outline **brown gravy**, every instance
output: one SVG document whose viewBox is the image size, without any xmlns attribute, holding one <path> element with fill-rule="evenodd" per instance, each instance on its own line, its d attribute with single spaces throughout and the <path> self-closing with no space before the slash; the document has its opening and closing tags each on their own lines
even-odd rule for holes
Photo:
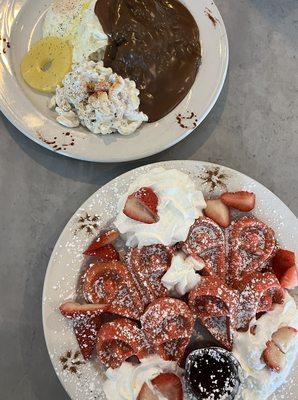
<svg viewBox="0 0 298 400">
<path fill-rule="evenodd" d="M 135 81 L 140 93 L 140 110 L 147 114 L 150 122 L 159 120 L 175 108 L 185 97 L 194 83 L 201 60 L 201 49 L 199 37 L 199 30 L 195 20 L 186 7 L 179 0 L 98 0 L 95 7 L 95 12 L 99 19 L 104 31 L 109 37 L 109 43 L 105 51 L 104 62 L 105 67 L 111 67 L 113 71 L 125 78 L 129 78 Z"/>
</svg>

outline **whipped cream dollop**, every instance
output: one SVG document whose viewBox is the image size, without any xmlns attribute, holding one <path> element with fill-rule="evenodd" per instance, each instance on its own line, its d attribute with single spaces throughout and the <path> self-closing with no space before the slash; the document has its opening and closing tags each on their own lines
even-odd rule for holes
<svg viewBox="0 0 298 400">
<path fill-rule="evenodd" d="M 283 305 L 276 304 L 273 310 L 268 312 L 258 319 L 251 322 L 250 326 L 256 325 L 255 336 L 250 332 L 250 328 L 247 332 L 234 332 L 234 339 L 233 352 L 239 361 L 243 369 L 246 376 L 241 394 L 243 400 L 265 400 L 280 386 L 284 383 L 295 361 L 298 350 L 298 337 L 294 340 L 289 350 L 286 354 L 286 360 L 285 365 L 281 372 L 275 372 L 269 369 L 262 360 L 262 354 L 273 333 L 283 326 L 289 326 L 298 329 L 298 311 L 294 299 L 286 292 L 285 301 Z"/>
<path fill-rule="evenodd" d="M 187 257 L 183 252 L 178 252 L 172 259 L 170 267 L 161 280 L 162 284 L 169 290 L 171 295 L 176 297 L 180 297 L 186 294 L 200 282 L 201 276 L 195 272 L 204 269 L 205 264 L 202 260 L 200 261 L 190 256 Z"/>
<path fill-rule="evenodd" d="M 119 368 L 115 369 L 109 368 L 106 372 L 107 380 L 104 382 L 103 387 L 104 392 L 108 400 L 136 400 L 143 384 L 146 382 L 151 389 L 152 385 L 150 381 L 162 373 L 171 372 L 180 375 L 181 371 L 176 362 L 170 361 L 166 361 L 157 356 L 151 356 L 142 360 L 140 364 L 134 365 L 125 361 Z M 159 400 L 164 400 L 163 396 L 159 395 Z"/>
<path fill-rule="evenodd" d="M 157 167 L 138 177 L 130 186 L 126 194 L 120 199 L 118 207 L 118 213 L 115 224 L 119 231 L 125 236 L 127 246 L 134 247 L 141 247 L 154 244 L 162 244 L 169 246 L 181 241 L 185 241 L 191 226 L 198 217 L 202 215 L 202 210 L 207 207 L 202 192 L 197 189 L 194 183 L 189 176 L 175 169 L 168 170 L 161 167 Z M 159 221 L 153 224 L 147 224 L 136 221 L 126 216 L 123 212 L 124 205 L 128 196 L 142 187 L 151 187 L 158 198 L 158 211 Z"/>
</svg>

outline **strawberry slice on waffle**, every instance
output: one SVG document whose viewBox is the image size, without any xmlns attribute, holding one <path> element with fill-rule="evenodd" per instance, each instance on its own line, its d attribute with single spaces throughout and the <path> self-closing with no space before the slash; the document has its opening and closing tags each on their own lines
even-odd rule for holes
<svg viewBox="0 0 298 400">
<path fill-rule="evenodd" d="M 126 266 L 120 262 L 114 261 L 106 263 L 96 263 L 89 267 L 84 276 L 83 281 L 83 290 L 84 296 L 87 301 L 95 304 L 99 304 L 103 303 L 108 305 L 107 311 L 118 315 L 134 319 L 139 319 L 144 310 L 144 304 L 131 276 Z"/>
<path fill-rule="evenodd" d="M 103 262 L 114 261 L 112 260 L 118 261 L 120 257 L 119 258 L 119 254 L 115 248 L 112 244 L 109 244 L 98 248 L 94 250 L 89 250 L 85 251 L 84 255 L 88 255 L 94 257 L 95 257 L 97 262 Z"/>
<path fill-rule="evenodd" d="M 157 355 L 158 354 L 162 359 L 176 361 L 179 363 L 183 361 L 185 350 L 190 340 L 194 324 L 194 320 L 191 312 L 187 304 L 180 300 L 172 298 L 160 298 L 149 305 L 147 309 L 141 318 L 141 322 L 142 328 L 148 340 Z"/>
<path fill-rule="evenodd" d="M 101 318 L 101 314 L 105 312 L 107 308 L 107 306 L 103 304 L 81 304 L 73 302 L 68 302 L 60 306 L 60 311 L 62 315 L 68 318 L 73 320 L 73 324 L 74 332 L 76 336 L 81 352 L 85 360 L 90 359 L 94 350 L 96 345 L 97 335 L 100 328 L 102 322 Z"/>
<path fill-rule="evenodd" d="M 225 279 L 226 270 L 225 251 L 225 238 L 222 230 L 212 219 L 205 217 L 199 217 L 190 229 L 188 237 L 184 244 L 183 249 L 187 254 L 193 256 L 194 258 L 199 257 L 205 262 L 205 267 L 204 271 L 209 275 L 217 276 Z"/>
<path fill-rule="evenodd" d="M 97 345 L 96 345 L 98 357 L 102 363 L 108 367 L 115 368 L 119 367 L 124 361 L 133 356 L 136 356 L 140 359 L 144 358 L 151 353 L 151 349 L 141 329 L 139 329 L 136 323 L 125 318 L 122 318 L 103 324 L 98 334 Z"/>
<path fill-rule="evenodd" d="M 241 280 L 242 273 L 252 273 L 260 270 L 266 266 L 271 259 L 273 257 L 276 245 L 274 231 L 264 223 L 253 217 L 244 217 L 233 223 L 232 223 L 228 238 L 229 252 L 228 256 L 229 260 L 228 275 L 230 284 L 237 286 L 237 282 Z"/>
<path fill-rule="evenodd" d="M 105 246 L 112 244 L 117 240 L 120 235 L 119 231 L 113 229 L 102 233 L 93 241 L 85 251 L 84 254 L 87 255 L 92 255 L 96 254 L 96 251 Z"/>
<path fill-rule="evenodd" d="M 127 265 L 142 295 L 146 305 L 150 304 L 152 302 L 157 298 L 167 296 L 168 292 L 161 282 L 161 279 L 170 266 L 172 256 L 169 250 L 164 245 L 152 245 L 140 248 L 131 248 L 128 253 L 126 259 Z"/>
</svg>

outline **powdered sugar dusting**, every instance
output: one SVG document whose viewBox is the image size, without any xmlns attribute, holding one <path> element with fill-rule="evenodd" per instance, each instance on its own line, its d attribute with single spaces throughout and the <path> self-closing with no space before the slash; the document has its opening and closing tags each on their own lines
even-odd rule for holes
<svg viewBox="0 0 298 400">
<path fill-rule="evenodd" d="M 116 208 L 120 196 L 126 192 L 129 185 L 140 175 L 156 166 L 147 165 L 122 176 L 116 179 L 96 192 L 75 214 L 67 225 L 54 250 L 48 268 L 45 284 L 43 299 L 43 321 L 48 350 L 56 372 L 72 399 L 77 400 L 106 399 L 100 386 L 104 379 L 104 371 L 96 359 L 79 366 L 80 378 L 67 369 L 63 371 L 63 367 L 60 361 L 60 357 L 70 350 L 74 353 L 78 348 L 71 323 L 60 315 L 58 308 L 66 299 L 75 299 L 78 292 L 78 279 L 81 274 L 82 263 L 83 259 L 82 253 L 96 236 L 103 227 L 111 227 L 116 214 Z M 273 228 L 276 233 L 280 245 L 297 251 L 297 238 L 298 230 L 295 217 L 275 196 L 262 186 L 249 178 L 227 168 L 221 167 L 221 173 L 225 173 L 229 176 L 225 183 L 229 191 L 246 190 L 255 192 L 258 200 L 254 215 Z M 200 186 L 201 180 L 197 177 L 208 170 L 217 166 L 206 163 L 178 161 L 157 164 L 165 168 L 175 168 L 189 175 Z M 275 397 L 276 399 L 287 398 L 294 398 L 296 390 L 295 371 L 293 371 L 293 378 L 289 378 L 287 385 L 282 388 Z M 86 229 L 79 229 L 79 219 L 87 214 L 92 216 L 96 215 L 98 219 L 96 228 L 91 228 L 92 232 L 87 234 Z M 213 195 L 217 195 L 225 189 L 219 185 L 214 188 Z M 204 185 L 203 190 L 206 197 L 210 195 L 208 185 Z"/>
</svg>

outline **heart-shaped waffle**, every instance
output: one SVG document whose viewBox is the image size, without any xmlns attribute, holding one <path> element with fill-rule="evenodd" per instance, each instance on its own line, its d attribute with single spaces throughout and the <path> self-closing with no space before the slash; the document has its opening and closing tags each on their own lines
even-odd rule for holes
<svg viewBox="0 0 298 400">
<path fill-rule="evenodd" d="M 253 217 L 243 217 L 232 224 L 231 228 L 228 235 L 228 245 L 229 249 L 228 260 L 229 258 L 228 275 L 229 283 L 234 286 L 237 286 L 237 282 L 241 280 L 242 274 L 251 273 L 259 271 L 266 266 L 273 256 L 276 246 L 274 231 L 264 223 Z"/>
<path fill-rule="evenodd" d="M 260 312 L 266 312 L 270 310 L 274 303 L 282 303 L 284 298 L 284 292 L 277 279 L 271 272 L 262 272 L 244 275 L 242 281 L 238 283 L 237 290 L 227 286 L 223 281 L 215 277 L 202 277 L 200 282 L 189 294 L 189 304 L 190 308 L 203 324 L 218 341 L 228 349 L 232 348 L 233 341 L 231 335 L 231 327 L 237 330 L 246 331 L 249 327 L 250 321 Z"/>
<path fill-rule="evenodd" d="M 205 217 L 198 218 L 190 229 L 188 237 L 184 244 L 183 249 L 187 254 L 193 256 L 194 258 L 199 257 L 205 262 L 205 267 L 204 271 L 211 275 L 221 277 L 224 281 L 226 272 L 225 255 L 225 238 L 222 230 L 212 219 Z"/>
<path fill-rule="evenodd" d="M 105 324 L 99 330 L 96 348 L 98 356 L 101 362 L 108 367 L 115 368 L 119 367 L 123 361 L 127 360 L 129 357 L 136 356 L 140 359 L 144 358 L 151 353 L 151 349 L 141 329 L 133 322 L 125 318 L 121 318 Z"/>
<path fill-rule="evenodd" d="M 90 303 L 99 304 L 104 303 L 108 305 L 107 313 L 108 312 L 134 319 L 139 319 L 144 310 L 144 304 L 131 276 L 126 266 L 118 261 L 113 261 L 106 263 L 96 263 L 89 267 L 84 276 L 83 281 L 83 291 L 85 299 Z"/>
<path fill-rule="evenodd" d="M 144 246 L 140 249 L 136 248 L 131 248 L 128 253 L 126 260 L 128 268 L 130 269 L 131 275 L 135 278 L 135 282 L 143 296 L 146 305 L 149 304 L 159 297 L 167 296 L 168 292 L 161 282 L 162 277 L 170 266 L 172 256 L 169 250 L 163 245 Z"/>
<path fill-rule="evenodd" d="M 186 303 L 180 300 L 171 298 L 161 298 L 150 304 L 141 318 L 141 322 L 142 328 L 149 342 L 156 353 L 165 360 L 171 360 L 181 362 L 184 356 L 185 350 L 189 342 L 192 332 L 194 324 L 194 320 L 190 310 Z"/>
</svg>

